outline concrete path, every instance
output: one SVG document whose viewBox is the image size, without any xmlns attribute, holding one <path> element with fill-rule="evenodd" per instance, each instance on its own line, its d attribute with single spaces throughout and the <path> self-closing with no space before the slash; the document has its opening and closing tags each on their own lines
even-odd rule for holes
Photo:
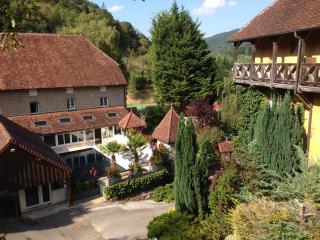
<svg viewBox="0 0 320 240">
<path fill-rule="evenodd" d="M 33 240 L 132 240 L 147 239 L 147 231 L 146 226 L 154 217 L 168 211 L 173 208 L 173 204 L 159 203 L 150 200 L 144 201 L 136 201 L 108 203 L 97 200 L 86 204 L 82 204 L 69 210 L 61 212 L 35 220 L 33 223 L 18 223 L 8 226 L 8 231 L 7 240 L 24 240 L 29 237 Z"/>
</svg>

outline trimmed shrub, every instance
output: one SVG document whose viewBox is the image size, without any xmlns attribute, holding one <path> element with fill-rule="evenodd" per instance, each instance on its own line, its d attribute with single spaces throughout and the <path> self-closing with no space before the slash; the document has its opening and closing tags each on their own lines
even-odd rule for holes
<svg viewBox="0 0 320 240">
<path fill-rule="evenodd" d="M 167 185 L 156 188 L 153 193 L 151 198 L 155 201 L 160 202 L 164 201 L 165 202 L 170 202 L 174 201 L 173 188 L 173 184 L 171 183 L 172 184 L 167 184 Z"/>
<path fill-rule="evenodd" d="M 223 239 L 227 236 L 232 233 L 231 226 L 229 222 L 229 214 L 230 208 L 234 207 L 234 201 L 233 199 L 236 193 L 237 193 L 238 185 L 236 173 L 234 170 L 227 170 L 224 175 L 219 178 L 213 192 L 212 191 L 209 197 L 209 206 L 211 213 L 205 220 L 201 221 L 202 228 L 201 231 L 206 237 L 206 239 L 214 240 L 219 239 Z"/>
<path fill-rule="evenodd" d="M 107 200 L 116 197 L 120 199 L 128 196 L 140 193 L 140 192 L 149 190 L 161 185 L 163 185 L 171 181 L 168 171 L 165 169 L 158 172 L 154 173 L 138 178 L 132 179 L 119 183 L 113 185 L 105 188 L 104 190 L 105 194 Z"/>
<path fill-rule="evenodd" d="M 320 230 L 319 229 L 319 216 L 314 205 L 305 203 L 304 205 L 308 219 L 304 218 L 300 215 L 301 211 L 301 205 L 296 203 L 280 202 L 274 202 L 264 198 L 262 199 L 256 199 L 247 204 L 239 204 L 231 215 L 231 220 L 234 231 L 235 239 L 244 240 L 276 240 L 280 239 L 293 240 L 300 240 L 319 239 Z"/>
<path fill-rule="evenodd" d="M 156 217 L 149 223 L 147 227 L 148 231 L 148 239 L 167 240 L 198 240 L 202 238 L 199 232 L 199 228 L 198 224 L 194 219 L 194 217 L 185 213 L 180 213 L 175 211 L 171 211 L 173 212 L 163 214 L 160 216 Z"/>
</svg>

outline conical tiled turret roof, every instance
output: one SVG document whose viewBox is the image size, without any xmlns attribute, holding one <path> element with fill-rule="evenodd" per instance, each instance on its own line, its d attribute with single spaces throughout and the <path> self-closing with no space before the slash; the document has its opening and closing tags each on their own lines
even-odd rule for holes
<svg viewBox="0 0 320 240">
<path fill-rule="evenodd" d="M 154 131 L 152 135 L 152 137 L 160 141 L 168 144 L 175 143 L 177 134 L 178 127 L 180 119 L 179 115 L 176 112 L 172 106 L 171 107 L 167 114 L 166 115 Z"/>
</svg>

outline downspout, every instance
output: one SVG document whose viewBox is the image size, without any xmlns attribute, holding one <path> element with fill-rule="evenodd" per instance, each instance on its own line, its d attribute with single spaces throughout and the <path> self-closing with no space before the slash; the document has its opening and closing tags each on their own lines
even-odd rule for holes
<svg viewBox="0 0 320 240">
<path fill-rule="evenodd" d="M 294 32 L 294 36 L 297 40 L 298 38 L 298 53 L 297 72 L 297 76 L 295 84 L 294 92 L 294 96 L 296 96 L 303 104 L 305 108 L 309 111 L 308 128 L 307 146 L 306 147 L 307 154 L 309 154 L 310 145 L 311 131 L 312 122 L 313 110 L 313 106 L 312 102 L 311 102 L 298 91 L 299 84 L 300 80 L 302 77 L 302 58 L 304 58 L 305 57 L 301 55 L 304 54 L 303 51 L 302 41 L 305 41 L 296 33 L 298 32 Z"/>
</svg>

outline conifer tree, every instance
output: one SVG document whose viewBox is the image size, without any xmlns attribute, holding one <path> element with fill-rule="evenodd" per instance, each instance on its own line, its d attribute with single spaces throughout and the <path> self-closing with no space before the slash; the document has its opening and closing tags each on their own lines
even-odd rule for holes
<svg viewBox="0 0 320 240">
<path fill-rule="evenodd" d="M 206 212 L 208 204 L 207 200 L 208 198 L 209 183 L 208 181 L 210 174 L 209 169 L 215 169 L 219 165 L 218 160 L 211 143 L 208 138 L 205 138 L 200 141 L 199 145 L 199 149 L 197 154 L 195 166 L 194 171 L 194 179 L 195 193 L 197 200 L 197 204 L 198 212 L 200 216 Z"/>
<path fill-rule="evenodd" d="M 301 166 L 298 149 L 302 147 L 303 142 L 302 133 L 303 135 L 302 122 L 299 115 L 301 115 L 300 110 L 293 107 L 291 103 L 291 98 L 289 93 L 287 93 L 282 101 L 280 98 L 278 101 L 274 100 L 272 106 L 266 105 L 256 122 L 254 129 L 254 134 L 253 139 L 256 145 L 262 164 L 281 175 L 289 174 L 299 170 Z"/>
<path fill-rule="evenodd" d="M 196 153 L 196 137 L 191 119 L 188 119 L 186 123 L 183 116 L 181 116 L 180 121 L 176 145 L 175 169 L 174 192 L 175 198 L 176 210 L 180 212 L 186 212 L 196 214 L 198 211 L 197 207 L 197 203 L 194 184 L 193 171 L 195 165 Z"/>
<path fill-rule="evenodd" d="M 161 12 L 153 19 L 151 32 L 152 40 L 151 53 L 152 77 L 155 89 L 155 93 L 156 101 L 161 104 L 173 104 L 178 107 L 187 105 L 190 101 L 196 97 L 203 97 L 212 96 L 215 85 L 215 80 L 214 59 L 210 57 L 206 42 L 202 34 L 199 29 L 199 23 L 195 22 L 187 11 L 179 8 L 175 1 L 170 11 Z"/>
</svg>

